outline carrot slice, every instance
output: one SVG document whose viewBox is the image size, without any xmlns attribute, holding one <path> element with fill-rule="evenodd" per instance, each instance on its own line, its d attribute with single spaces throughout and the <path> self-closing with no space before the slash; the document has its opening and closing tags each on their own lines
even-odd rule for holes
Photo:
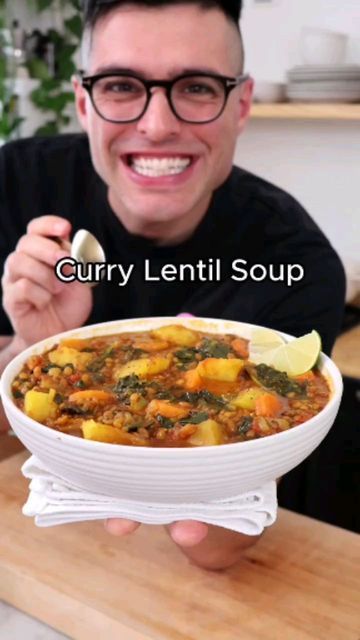
<svg viewBox="0 0 360 640">
<path fill-rule="evenodd" d="M 249 341 L 246 340 L 242 338 L 236 338 L 231 342 L 231 346 L 234 351 L 238 355 L 242 358 L 247 359 L 249 356 L 249 349 L 248 347 Z"/>
<path fill-rule="evenodd" d="M 61 341 L 61 346 L 65 346 L 74 349 L 81 351 L 89 346 L 89 341 L 86 339 L 79 339 L 73 338 L 75 339 L 66 339 Z"/>
<path fill-rule="evenodd" d="M 191 391 L 197 391 L 203 388 L 203 381 L 198 372 L 197 368 L 191 369 L 185 372 L 184 377 L 184 381 L 183 386 L 186 390 Z"/>
<path fill-rule="evenodd" d="M 179 419 L 186 417 L 189 413 L 191 409 L 191 405 L 181 405 L 171 404 L 167 401 L 160 400 L 154 399 L 149 404 L 147 408 L 147 413 L 151 415 L 155 415 L 160 414 L 160 415 L 168 418 Z"/>
<path fill-rule="evenodd" d="M 255 412 L 257 416 L 271 417 L 275 417 L 279 415 L 283 409 L 283 405 L 280 399 L 275 395 L 268 393 L 264 393 L 263 395 L 257 398 L 255 405 Z"/>
<path fill-rule="evenodd" d="M 82 403 L 91 400 L 98 403 L 105 403 L 110 402 L 114 399 L 114 395 L 108 392 L 102 390 L 86 389 L 88 390 L 83 390 L 72 393 L 69 397 L 69 402 Z"/>
</svg>

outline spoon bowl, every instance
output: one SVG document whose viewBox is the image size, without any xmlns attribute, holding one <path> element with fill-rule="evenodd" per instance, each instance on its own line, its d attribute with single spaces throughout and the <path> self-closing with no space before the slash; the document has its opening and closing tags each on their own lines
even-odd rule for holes
<svg viewBox="0 0 360 640">
<path fill-rule="evenodd" d="M 91 263 L 105 262 L 106 258 L 105 253 L 103 248 L 95 236 L 85 229 L 80 229 L 75 234 L 71 244 L 71 257 L 82 264 Z"/>
</svg>

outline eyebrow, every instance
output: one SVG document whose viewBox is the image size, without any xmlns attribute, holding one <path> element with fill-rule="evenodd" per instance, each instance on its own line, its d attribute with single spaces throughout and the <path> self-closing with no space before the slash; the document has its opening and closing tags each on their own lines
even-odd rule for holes
<svg viewBox="0 0 360 640">
<path fill-rule="evenodd" d="M 123 73 L 126 74 L 134 74 L 140 77 L 145 79 L 150 77 L 149 75 L 139 68 L 133 67 L 124 67 L 113 65 L 103 65 L 98 67 L 92 75 L 98 75 L 106 73 L 115 74 Z M 174 77 L 179 76 L 183 74 L 217 74 L 221 72 L 209 67 L 188 67 L 186 68 L 178 68 L 173 70 L 173 73 L 169 74 L 169 77 Z"/>
</svg>

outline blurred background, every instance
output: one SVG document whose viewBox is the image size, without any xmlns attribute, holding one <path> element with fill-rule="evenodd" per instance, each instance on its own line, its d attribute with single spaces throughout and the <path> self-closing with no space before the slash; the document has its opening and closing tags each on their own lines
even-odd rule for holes
<svg viewBox="0 0 360 640">
<path fill-rule="evenodd" d="M 356 458 L 360 418 L 360 248 L 359 244 L 360 212 L 359 186 L 360 180 L 360 0 L 245 0 L 242 23 L 246 54 L 246 69 L 255 79 L 255 101 L 250 123 L 238 142 L 235 161 L 240 166 L 253 172 L 287 190 L 299 200 L 329 238 L 344 263 L 347 280 L 347 303 L 342 332 L 334 350 L 334 357 L 345 377 L 345 393 L 336 428 L 331 431 L 321 466 L 327 470 L 322 476 L 326 485 L 313 492 L 314 505 L 310 510 L 313 516 L 353 529 L 360 527 L 354 511 L 355 488 L 360 481 Z M 70 79 L 79 64 L 78 51 L 81 34 L 80 0 L 0 0 L 0 144 L 21 137 L 80 131 L 74 110 Z M 323 500 L 327 492 L 329 501 Z"/>
</svg>

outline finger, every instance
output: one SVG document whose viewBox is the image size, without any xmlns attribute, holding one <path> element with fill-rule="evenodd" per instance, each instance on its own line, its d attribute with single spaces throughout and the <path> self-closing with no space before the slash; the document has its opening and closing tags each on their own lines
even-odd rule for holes
<svg viewBox="0 0 360 640">
<path fill-rule="evenodd" d="M 35 234 L 36 235 L 49 236 L 53 235 L 56 236 L 65 237 L 69 235 L 71 231 L 71 223 L 67 220 L 58 216 L 46 215 L 34 219 L 28 224 L 27 229 L 27 233 L 31 235 Z"/>
<path fill-rule="evenodd" d="M 16 247 L 15 253 L 24 253 L 31 257 L 52 267 L 61 259 L 69 255 L 67 252 L 60 248 L 58 244 L 50 239 L 35 235 L 26 235 L 21 237 Z"/>
<path fill-rule="evenodd" d="M 113 518 L 115 519 L 107 519 L 104 524 L 106 531 L 111 534 L 117 536 L 122 536 L 127 535 L 132 533 L 138 529 L 140 525 L 140 523 L 125 519 Z"/>
<path fill-rule="evenodd" d="M 12 284 L 18 280 L 24 278 L 42 287 L 52 294 L 55 295 L 63 290 L 63 283 L 57 279 L 54 269 L 23 253 L 13 253 L 7 258 L 4 269 L 4 279 L 5 285 Z"/>
<path fill-rule="evenodd" d="M 4 291 L 3 302 L 4 308 L 10 317 L 14 315 L 23 314 L 30 308 L 35 308 L 39 310 L 42 310 L 49 305 L 53 296 L 51 293 L 42 287 L 25 278 L 21 278 L 15 283 L 11 285 Z"/>
<path fill-rule="evenodd" d="M 168 530 L 173 541 L 180 546 L 185 547 L 191 547 L 197 545 L 205 539 L 208 533 L 208 526 L 204 523 L 196 521 L 187 520 L 176 522 L 168 526 Z"/>
</svg>

